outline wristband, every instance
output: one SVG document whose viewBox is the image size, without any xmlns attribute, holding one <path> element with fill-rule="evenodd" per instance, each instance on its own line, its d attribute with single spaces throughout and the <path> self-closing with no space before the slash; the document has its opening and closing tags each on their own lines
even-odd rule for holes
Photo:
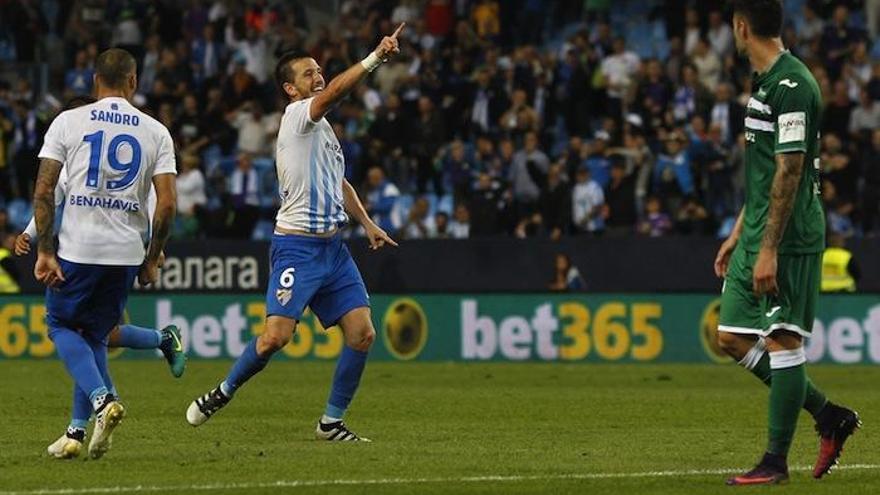
<svg viewBox="0 0 880 495">
<path fill-rule="evenodd" d="M 371 52 L 367 57 L 360 62 L 363 67 L 369 72 L 372 72 L 382 64 L 383 62 L 376 54 L 375 52 Z"/>
</svg>

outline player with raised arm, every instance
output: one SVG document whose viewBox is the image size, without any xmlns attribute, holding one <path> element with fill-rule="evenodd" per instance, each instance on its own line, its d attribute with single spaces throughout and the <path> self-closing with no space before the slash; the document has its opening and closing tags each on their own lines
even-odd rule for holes
<svg viewBox="0 0 880 495">
<path fill-rule="evenodd" d="M 158 278 L 159 261 L 170 231 L 176 202 L 174 149 L 170 134 L 162 124 L 129 104 L 137 86 L 135 60 L 127 51 L 112 48 L 100 54 L 96 61 L 94 81 L 98 101 L 60 114 L 49 127 L 39 156 L 40 164 L 34 195 L 34 214 L 37 231 L 37 258 L 34 273 L 37 280 L 47 285 L 46 304 L 49 335 L 74 382 L 75 401 L 88 401 L 97 417 L 88 448 L 90 457 L 99 458 L 109 449 L 113 431 L 123 418 L 126 411 L 117 398 L 107 365 L 107 335 L 118 323 L 135 277 L 145 286 Z M 79 454 L 85 435 L 85 424 L 71 424 L 57 457 L 71 458 Z M 55 191 L 63 168 L 67 183 L 66 208 L 60 223 L 57 253 L 54 239 Z M 156 206 L 148 250 L 144 246 L 144 240 L 150 231 L 146 201 L 152 184 L 156 192 Z"/>
<path fill-rule="evenodd" d="M 370 219 L 351 184 L 344 177 L 344 160 L 340 145 L 325 115 L 355 88 L 366 76 L 399 51 L 398 36 L 403 28 L 402 23 L 391 36 L 384 37 L 374 52 L 333 79 L 326 87 L 321 69 L 312 57 L 288 53 L 282 56 L 274 73 L 280 90 L 290 102 L 283 115 L 277 142 L 277 170 L 281 200 L 271 247 L 271 272 L 267 295 L 266 331 L 250 342 L 225 379 L 215 388 L 192 402 L 186 412 L 186 420 L 195 427 L 203 424 L 232 399 L 237 389 L 265 367 L 272 355 L 289 343 L 307 305 L 326 328 L 339 324 L 346 341 L 338 361 L 325 411 L 316 428 L 317 439 L 336 441 L 362 441 L 367 440 L 350 431 L 342 419 L 357 389 L 375 333 L 370 315 L 369 300 L 362 278 L 338 232 L 351 215 L 363 226 L 372 249 L 397 244 Z"/>
<path fill-rule="evenodd" d="M 731 236 L 722 244 L 715 261 L 716 275 L 724 278 L 718 332 L 718 344 L 742 365 L 769 386 L 769 441 L 765 455 L 753 470 L 727 480 L 730 485 L 776 484 L 788 480 L 787 455 L 795 432 L 799 411 L 804 408 L 814 417 L 820 438 L 820 452 L 812 474 L 819 479 L 837 463 L 845 441 L 861 423 L 855 411 L 831 403 L 806 375 L 803 339 L 810 336 L 821 279 L 821 259 L 825 244 L 825 226 L 818 181 L 819 128 L 822 108 L 820 89 L 806 65 L 784 49 L 781 38 L 783 9 L 780 0 L 733 0 L 733 25 L 737 50 L 748 58 L 755 71 L 745 124 L 746 202 Z"/>
</svg>

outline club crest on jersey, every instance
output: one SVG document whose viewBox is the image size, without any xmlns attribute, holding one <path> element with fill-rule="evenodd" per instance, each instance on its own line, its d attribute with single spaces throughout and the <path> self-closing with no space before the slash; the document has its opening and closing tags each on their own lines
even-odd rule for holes
<svg viewBox="0 0 880 495">
<path fill-rule="evenodd" d="M 286 306 L 287 302 L 288 304 L 292 297 L 292 289 L 276 289 L 276 297 L 278 301 L 282 306 Z"/>
<path fill-rule="evenodd" d="M 767 91 L 762 87 L 758 89 L 757 96 L 757 97 L 762 98 L 767 96 Z"/>
</svg>

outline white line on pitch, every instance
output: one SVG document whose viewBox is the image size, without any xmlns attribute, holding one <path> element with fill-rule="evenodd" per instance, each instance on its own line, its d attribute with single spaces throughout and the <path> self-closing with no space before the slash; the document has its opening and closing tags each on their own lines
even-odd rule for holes
<svg viewBox="0 0 880 495">
<path fill-rule="evenodd" d="M 743 468 L 718 468 L 720 469 L 655 471 L 610 473 L 581 473 L 538 475 L 492 475 L 465 477 L 417 478 L 407 478 L 316 480 L 282 480 L 271 482 L 248 483 L 221 483 L 165 486 L 151 485 L 58 489 L 41 489 L 18 491 L 0 491 L 0 495 L 63 495 L 131 493 L 224 490 L 337 486 L 382 485 L 429 484 L 438 483 L 467 483 L 584 480 L 632 478 L 656 478 L 669 477 L 731 474 L 743 471 Z M 835 470 L 880 470 L 880 464 L 853 464 L 835 467 Z M 794 466 L 789 471 L 812 471 L 812 466 Z"/>
</svg>

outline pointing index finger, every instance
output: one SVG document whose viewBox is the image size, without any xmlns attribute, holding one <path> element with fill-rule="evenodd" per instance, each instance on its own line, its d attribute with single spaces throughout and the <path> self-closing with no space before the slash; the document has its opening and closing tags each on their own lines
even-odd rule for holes
<svg viewBox="0 0 880 495">
<path fill-rule="evenodd" d="M 399 34 L 405 26 L 407 22 L 402 22 L 393 33 L 389 38 L 396 39 Z"/>
</svg>

